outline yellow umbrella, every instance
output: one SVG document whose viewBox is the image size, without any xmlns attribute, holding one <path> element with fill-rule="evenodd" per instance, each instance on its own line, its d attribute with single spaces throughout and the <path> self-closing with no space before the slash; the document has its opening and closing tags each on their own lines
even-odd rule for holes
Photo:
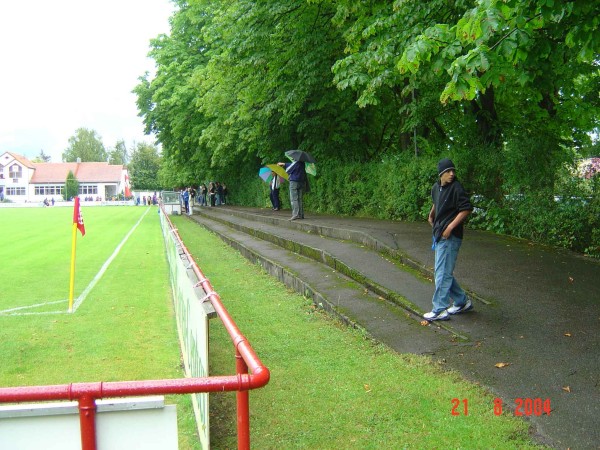
<svg viewBox="0 0 600 450">
<path fill-rule="evenodd" d="M 267 164 L 266 167 L 267 167 L 280 176 L 286 180 L 289 180 L 289 176 L 287 172 L 286 172 L 284 168 L 276 164 Z"/>
</svg>

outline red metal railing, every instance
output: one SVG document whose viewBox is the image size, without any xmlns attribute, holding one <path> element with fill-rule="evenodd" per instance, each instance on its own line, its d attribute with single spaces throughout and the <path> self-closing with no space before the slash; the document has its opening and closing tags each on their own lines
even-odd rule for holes
<svg viewBox="0 0 600 450">
<path fill-rule="evenodd" d="M 173 232 L 192 265 L 191 266 L 199 280 L 198 284 L 209 294 L 208 298 L 229 334 L 235 347 L 236 367 L 236 375 L 177 379 L 112 382 L 81 383 L 58 385 L 4 388 L 0 388 L 0 403 L 63 400 L 78 401 L 79 409 L 82 450 L 96 450 L 96 399 L 119 397 L 237 391 L 238 449 L 250 449 L 249 394 L 249 390 L 256 389 L 265 386 L 270 378 L 270 372 L 262 363 L 248 341 L 242 334 L 222 303 L 220 298 L 209 281 L 195 263 L 169 218 L 165 215 Z"/>
</svg>

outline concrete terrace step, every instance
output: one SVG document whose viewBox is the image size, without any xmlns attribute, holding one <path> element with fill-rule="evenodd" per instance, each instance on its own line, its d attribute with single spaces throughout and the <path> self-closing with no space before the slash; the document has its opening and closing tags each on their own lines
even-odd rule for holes
<svg viewBox="0 0 600 450">
<path fill-rule="evenodd" d="M 305 221 L 289 221 L 280 217 L 266 216 L 249 212 L 219 208 L 202 209 L 203 215 L 256 238 L 272 243 L 326 265 L 350 278 L 378 296 L 407 310 L 409 315 L 420 322 L 423 313 L 430 310 L 432 287 L 431 282 L 421 277 L 413 270 L 409 270 L 387 256 L 392 252 L 387 247 L 384 254 L 379 253 L 384 246 L 370 236 L 357 231 L 316 225 Z M 454 334 L 458 338 L 466 340 L 466 335 L 442 322 L 435 324 Z"/>
<path fill-rule="evenodd" d="M 457 336 L 445 328 L 436 326 L 424 327 L 420 324 L 420 316 L 409 309 L 404 309 L 380 295 L 380 289 L 375 292 L 342 273 L 339 269 L 344 265 L 340 262 L 336 263 L 333 257 L 322 252 L 320 258 L 314 259 L 317 254 L 314 248 L 310 248 L 304 243 L 289 240 L 282 235 L 271 239 L 262 239 L 253 235 L 256 231 L 251 225 L 251 221 L 228 215 L 224 209 L 213 208 L 207 212 L 192 216 L 192 219 L 214 233 L 252 262 L 258 263 L 270 274 L 277 278 L 290 288 L 313 300 L 315 304 L 331 313 L 350 325 L 362 328 L 375 339 L 386 344 L 397 351 L 419 354 L 433 354 L 457 340 Z M 317 236 L 308 236 L 308 238 L 324 239 Z"/>
</svg>

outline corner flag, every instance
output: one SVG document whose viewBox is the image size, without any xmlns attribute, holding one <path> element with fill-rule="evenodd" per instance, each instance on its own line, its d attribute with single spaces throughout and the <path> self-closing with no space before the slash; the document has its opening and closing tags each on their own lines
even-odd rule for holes
<svg viewBox="0 0 600 450">
<path fill-rule="evenodd" d="M 82 236 L 86 235 L 85 234 L 85 228 L 83 220 L 83 217 L 80 210 L 80 201 L 79 197 L 75 197 L 74 210 L 73 219 L 73 223 L 78 225 L 77 226 L 77 227 L 81 233 Z"/>
<path fill-rule="evenodd" d="M 127 173 L 125 176 L 125 181 L 124 196 L 127 198 L 131 197 L 131 193 L 129 177 Z"/>
<path fill-rule="evenodd" d="M 72 249 L 71 258 L 70 281 L 69 303 L 69 307 L 68 312 L 73 312 L 74 283 L 75 279 L 75 264 L 76 248 L 76 244 L 77 228 L 81 233 L 83 237 L 85 234 L 85 228 L 82 215 L 80 209 L 80 201 L 79 197 L 75 197 L 74 204 L 73 220 L 72 233 Z"/>
</svg>

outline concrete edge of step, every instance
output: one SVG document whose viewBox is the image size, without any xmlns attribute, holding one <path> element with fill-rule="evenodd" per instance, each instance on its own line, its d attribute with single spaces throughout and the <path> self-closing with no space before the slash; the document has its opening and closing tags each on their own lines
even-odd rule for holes
<svg viewBox="0 0 600 450">
<path fill-rule="evenodd" d="M 350 267 L 329 253 L 279 236 L 249 228 L 239 224 L 235 224 L 223 218 L 216 218 L 212 214 L 209 218 L 233 229 L 278 246 L 285 250 L 290 251 L 325 265 L 358 283 L 386 301 L 407 311 L 414 320 L 420 322 L 424 320 L 421 315 L 425 312 L 400 294 L 393 292 L 369 279 L 359 271 Z M 266 271 L 277 278 L 289 287 L 293 287 L 283 281 L 284 277 L 277 275 L 267 268 L 267 265 L 273 265 L 285 270 L 283 267 L 249 249 L 237 241 L 211 228 L 205 224 L 201 224 L 213 232 L 248 259 L 254 262 L 259 261 Z M 330 310 L 344 322 L 356 328 L 360 325 L 339 313 L 332 304 L 319 293 L 319 295 L 329 307 L 323 309 Z M 437 322 L 436 325 L 453 335 L 457 339 L 463 341 L 470 341 L 469 337 L 457 331 L 452 327 L 442 322 Z M 311 292 L 315 292 L 310 285 L 302 280 Z M 310 298 L 303 290 L 294 289 L 298 292 Z"/>
<path fill-rule="evenodd" d="M 343 323 L 353 328 L 360 329 L 367 334 L 369 334 L 367 330 L 357 322 L 342 313 L 321 293 L 315 289 L 308 283 L 283 266 L 256 252 L 235 239 L 217 230 L 202 222 L 196 222 L 212 233 L 213 233 L 228 245 L 237 251 L 243 256 L 254 264 L 258 264 L 270 275 L 276 278 L 286 286 L 303 296 L 310 299 L 316 307 L 320 308 L 338 319 Z"/>
<path fill-rule="evenodd" d="M 291 221 L 282 218 L 263 215 L 231 208 L 223 207 L 211 208 L 210 212 L 203 209 L 199 212 L 214 216 L 209 213 L 222 214 L 230 214 L 237 217 L 244 218 L 254 221 L 303 231 L 307 233 L 313 233 L 327 237 L 344 240 L 348 240 L 364 246 L 383 255 L 388 256 L 400 263 L 407 266 L 416 271 L 429 280 L 433 280 L 434 274 L 432 269 L 421 263 L 411 258 L 404 252 L 398 249 L 394 249 L 362 231 L 351 230 L 346 228 L 336 228 L 323 225 L 316 225 L 309 222 Z M 472 290 L 465 288 L 465 290 L 471 298 L 489 306 L 493 304 L 493 302 L 481 296 Z"/>
</svg>

